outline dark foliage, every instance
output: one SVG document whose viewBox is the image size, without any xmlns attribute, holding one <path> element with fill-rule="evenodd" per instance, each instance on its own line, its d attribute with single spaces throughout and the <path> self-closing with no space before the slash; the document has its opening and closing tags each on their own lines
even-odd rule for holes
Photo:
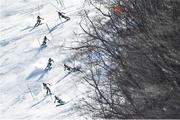
<svg viewBox="0 0 180 120">
<path fill-rule="evenodd" d="M 97 16 L 91 17 L 86 10 L 83 15 L 84 19 L 80 24 L 83 31 L 81 42 L 77 48 L 77 57 L 81 62 L 85 70 L 83 78 L 93 89 L 95 94 L 89 96 L 92 101 L 85 104 L 86 107 L 96 116 L 104 118 L 180 118 L 180 115 L 178 111 L 180 111 L 180 34 L 180 1 L 176 0 L 112 0 L 111 2 L 104 0 L 100 1 L 88 1 L 95 9 Z M 126 8 L 126 11 L 118 15 L 113 13 L 111 8 L 115 3 Z M 99 4 L 104 7 L 102 9 Z M 108 8 L 109 12 L 105 12 Z"/>
</svg>

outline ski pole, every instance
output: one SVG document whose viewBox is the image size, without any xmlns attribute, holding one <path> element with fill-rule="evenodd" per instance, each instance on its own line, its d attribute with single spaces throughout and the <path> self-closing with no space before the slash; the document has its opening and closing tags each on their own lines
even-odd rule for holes
<svg viewBox="0 0 180 120">
<path fill-rule="evenodd" d="M 52 39 L 53 39 L 53 35 L 50 30 L 49 26 L 46 22 L 47 31 L 48 29 L 48 34 L 50 34 Z M 54 47 L 54 45 L 50 40 L 50 42 Z"/>
<path fill-rule="evenodd" d="M 58 1 L 59 0 L 56 0 L 57 4 L 59 4 Z"/>
<path fill-rule="evenodd" d="M 34 101 L 34 98 L 31 90 L 29 86 L 27 85 L 29 91 Z"/>
<path fill-rule="evenodd" d="M 39 39 L 37 39 L 37 40 L 39 44 L 40 47 L 41 45 Z"/>
</svg>

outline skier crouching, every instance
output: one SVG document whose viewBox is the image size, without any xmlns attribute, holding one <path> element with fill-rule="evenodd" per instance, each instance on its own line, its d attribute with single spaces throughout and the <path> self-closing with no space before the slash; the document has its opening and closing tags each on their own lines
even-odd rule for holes
<svg viewBox="0 0 180 120">
<path fill-rule="evenodd" d="M 36 27 L 42 24 L 41 20 L 45 20 L 39 16 L 37 16 L 37 21 L 35 25 L 35 27 Z"/>
<path fill-rule="evenodd" d="M 58 12 L 59 19 L 61 20 L 61 18 L 63 18 L 67 20 L 67 21 L 70 20 L 70 17 L 63 15 L 66 14 L 62 12 Z"/>
<path fill-rule="evenodd" d="M 49 70 L 52 69 L 52 63 L 54 63 L 54 60 L 51 58 L 49 58 L 48 61 L 48 63 L 45 69 L 45 70 Z"/>
<path fill-rule="evenodd" d="M 56 103 L 56 100 L 58 104 L 55 106 L 64 105 L 65 104 L 64 101 L 63 101 L 55 95 L 54 97 L 55 99 L 54 103 Z"/>
<path fill-rule="evenodd" d="M 49 41 L 49 39 L 45 36 L 41 45 L 41 48 L 46 47 L 47 47 L 47 41 Z"/>
<path fill-rule="evenodd" d="M 67 71 L 71 71 L 72 68 L 69 66 L 65 64 L 64 65 L 64 71 L 69 70 Z"/>
</svg>

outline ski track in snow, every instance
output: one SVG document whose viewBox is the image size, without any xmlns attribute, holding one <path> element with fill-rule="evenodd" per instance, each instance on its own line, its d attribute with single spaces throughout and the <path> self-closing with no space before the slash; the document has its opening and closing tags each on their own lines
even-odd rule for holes
<svg viewBox="0 0 180 120">
<path fill-rule="evenodd" d="M 75 120 L 86 119 L 74 107 L 74 103 L 77 103 L 83 96 L 83 94 L 86 89 L 78 80 L 78 75 L 64 71 L 63 65 L 65 60 L 71 55 L 71 51 L 65 48 L 73 45 L 74 43 L 73 39 L 74 35 L 73 32 L 79 30 L 80 28 L 78 24 L 81 18 L 78 14 L 79 11 L 83 10 L 83 4 L 84 0 L 63 0 L 65 7 L 60 7 L 55 0 L 1 0 L 0 4 L 1 8 L 0 15 L 0 64 L 0 120 Z M 43 97 L 47 91 L 42 88 L 43 81 L 51 84 L 50 88 L 53 94 L 52 96 Z M 68 21 L 63 20 L 63 22 L 58 18 L 57 11 L 61 10 L 67 14 L 71 19 Z M 61 106 L 56 107 L 53 95 L 56 95 L 67 103 Z M 50 57 L 55 61 L 50 71 L 44 71 L 45 68 Z M 39 14 L 43 18 L 42 22 L 43 24 L 33 29 L 32 28 L 36 22 L 36 18 Z M 40 50 L 40 44 L 42 44 L 43 38 L 45 35 L 51 40 L 47 42 L 47 47 Z"/>
</svg>

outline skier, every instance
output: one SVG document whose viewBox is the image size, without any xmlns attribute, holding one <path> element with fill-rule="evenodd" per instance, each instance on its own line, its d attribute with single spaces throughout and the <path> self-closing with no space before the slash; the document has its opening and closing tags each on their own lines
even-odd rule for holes
<svg viewBox="0 0 180 120">
<path fill-rule="evenodd" d="M 49 41 L 49 40 L 45 35 L 42 43 L 41 46 L 42 47 L 47 47 L 47 41 Z"/>
<path fill-rule="evenodd" d="M 51 58 L 49 58 L 47 66 L 45 69 L 45 70 L 49 70 L 52 69 L 52 63 L 54 63 L 54 60 Z"/>
<path fill-rule="evenodd" d="M 73 67 L 72 70 L 73 72 L 77 72 L 77 71 L 81 72 L 81 66 L 75 66 L 77 67 Z"/>
<path fill-rule="evenodd" d="M 65 64 L 64 65 L 64 72 L 66 70 L 71 71 L 72 68 L 69 66 Z"/>
<path fill-rule="evenodd" d="M 55 97 L 54 95 L 55 99 L 54 103 L 56 103 L 57 100 L 58 105 L 55 106 L 64 105 L 65 104 L 64 101 L 63 101 L 55 95 Z"/>
<path fill-rule="evenodd" d="M 49 58 L 48 61 L 48 63 L 54 62 L 55 61 L 51 58 Z"/>
<path fill-rule="evenodd" d="M 59 19 L 61 20 L 61 17 L 67 20 L 67 21 L 70 20 L 70 17 L 63 15 L 66 14 L 62 12 L 58 12 Z"/>
<path fill-rule="evenodd" d="M 43 83 L 43 88 L 46 89 L 46 95 L 51 95 L 52 94 L 50 88 L 49 89 L 48 84 L 50 87 L 50 84 L 48 83 Z"/>
<path fill-rule="evenodd" d="M 37 18 L 37 23 L 35 24 L 35 28 L 36 27 L 42 24 L 41 21 L 41 20 L 45 20 L 38 15 Z"/>
</svg>

